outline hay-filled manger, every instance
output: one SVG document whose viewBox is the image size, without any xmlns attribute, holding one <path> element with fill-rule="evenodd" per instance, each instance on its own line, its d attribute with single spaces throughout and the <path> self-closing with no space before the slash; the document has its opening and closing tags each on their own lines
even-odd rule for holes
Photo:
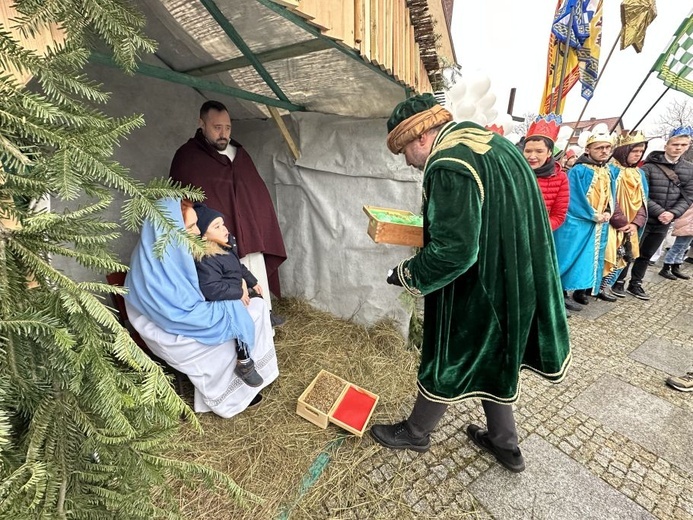
<svg viewBox="0 0 693 520">
<path fill-rule="evenodd" d="M 413 402 L 418 353 L 408 347 L 393 324 L 385 322 L 366 328 L 317 310 L 305 302 L 294 299 L 283 299 L 275 305 L 275 311 L 287 319 L 286 324 L 277 330 L 275 340 L 280 372 L 279 379 L 263 392 L 264 399 L 260 406 L 230 419 L 223 419 L 211 414 L 199 414 L 204 433 L 200 435 L 184 425 L 181 442 L 187 447 L 175 456 L 206 464 L 229 475 L 245 491 L 255 497 L 247 498 L 245 508 L 221 491 L 198 486 L 192 488 L 180 485 L 179 501 L 185 518 L 198 519 L 267 520 L 285 518 L 352 518 L 345 511 L 374 518 L 383 504 L 390 500 L 390 507 L 402 508 L 399 518 L 414 518 L 404 505 L 399 506 L 402 489 L 369 489 L 350 480 L 349 474 L 365 467 L 362 463 L 382 451 L 367 434 L 359 438 L 331 424 L 324 430 L 296 415 L 297 399 L 320 371 L 325 369 L 378 394 L 380 398 L 370 423 L 401 419 Z M 322 484 L 329 473 L 329 482 L 340 482 L 339 490 Z"/>
</svg>

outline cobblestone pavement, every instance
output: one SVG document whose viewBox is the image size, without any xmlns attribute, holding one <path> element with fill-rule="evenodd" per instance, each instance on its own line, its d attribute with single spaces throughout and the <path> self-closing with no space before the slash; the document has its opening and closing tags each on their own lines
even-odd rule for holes
<svg viewBox="0 0 693 520">
<path fill-rule="evenodd" d="M 381 493 L 383 498 L 374 511 L 372 501 L 354 505 L 347 510 L 333 510 L 328 502 L 321 511 L 306 513 L 312 518 L 420 518 L 577 519 L 632 518 L 693 519 L 693 393 L 678 392 L 663 384 L 669 374 L 682 374 L 693 368 L 693 281 L 668 281 L 657 275 L 658 267 L 651 267 L 644 285 L 653 298 L 646 303 L 629 296 L 613 304 L 594 300 L 581 312 L 569 318 L 574 362 L 567 378 L 560 384 L 552 384 L 531 373 L 523 373 L 521 397 L 515 409 L 521 443 L 528 470 L 516 475 L 503 470 L 492 458 L 474 447 L 463 432 L 469 422 L 484 423 L 479 401 L 467 402 L 451 407 L 432 437 L 434 447 L 425 454 L 381 449 L 364 437 L 363 444 L 374 451 L 353 474 L 352 484 Z M 401 417 L 408 415 L 414 398 L 402 406 Z M 684 263 L 688 272 L 693 272 L 693 266 Z M 402 509 L 409 510 L 409 516 L 402 516 Z"/>
</svg>

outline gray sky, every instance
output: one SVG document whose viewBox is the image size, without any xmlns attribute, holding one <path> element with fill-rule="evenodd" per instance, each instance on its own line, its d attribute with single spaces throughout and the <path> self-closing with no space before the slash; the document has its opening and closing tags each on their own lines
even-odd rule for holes
<svg viewBox="0 0 693 520">
<path fill-rule="evenodd" d="M 485 0 L 481 3 L 459 0 L 455 2 L 451 32 L 457 58 L 463 73 L 483 72 L 491 78 L 491 91 L 497 95 L 496 107 L 501 114 L 507 110 L 510 88 L 517 88 L 513 115 L 521 116 L 528 112 L 537 113 L 542 95 L 546 71 L 547 48 L 556 0 Z M 639 55 L 631 46 L 622 51 L 618 43 L 584 115 L 583 120 L 592 117 L 602 118 L 619 116 L 658 57 L 668 45 L 675 31 L 691 11 L 691 2 L 686 0 L 656 0 L 658 15 L 648 29 L 643 50 Z M 633 127 L 666 88 L 654 72 L 624 117 L 625 128 Z M 620 12 L 621 0 L 604 0 L 600 71 L 621 29 Z M 639 127 L 647 131 L 673 99 L 684 101 L 693 99 L 671 89 Z M 568 95 L 563 116 L 565 121 L 575 121 L 584 107 L 585 100 L 580 96 L 579 82 Z"/>
</svg>

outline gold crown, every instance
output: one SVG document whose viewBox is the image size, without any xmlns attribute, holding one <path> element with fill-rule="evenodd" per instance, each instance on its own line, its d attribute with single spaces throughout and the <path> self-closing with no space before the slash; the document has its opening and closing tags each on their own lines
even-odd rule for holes
<svg viewBox="0 0 693 520">
<path fill-rule="evenodd" d="M 647 143 L 647 140 L 642 132 L 638 131 L 633 131 L 623 130 L 620 135 L 617 136 L 616 141 L 616 146 L 618 147 L 643 143 Z"/>
<path fill-rule="evenodd" d="M 585 146 L 588 147 L 592 144 L 599 142 L 604 142 L 613 145 L 613 140 L 611 136 L 607 133 L 592 133 L 588 138 Z"/>
</svg>

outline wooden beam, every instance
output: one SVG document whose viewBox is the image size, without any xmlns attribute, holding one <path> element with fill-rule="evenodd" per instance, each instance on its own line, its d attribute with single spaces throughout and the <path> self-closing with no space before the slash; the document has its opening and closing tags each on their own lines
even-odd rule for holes
<svg viewBox="0 0 693 520">
<path fill-rule="evenodd" d="M 135 73 L 154 78 L 195 88 L 199 90 L 205 90 L 223 94 L 241 99 L 285 109 L 291 111 L 305 111 L 304 107 L 295 104 L 246 91 L 220 83 L 206 80 L 178 72 L 173 70 L 155 66 L 140 62 L 136 67 Z M 89 60 L 90 62 L 115 68 L 119 68 L 112 57 L 97 53 L 91 53 Z"/>
<path fill-rule="evenodd" d="M 290 102 L 288 98 L 257 58 L 231 23 L 222 12 L 217 5 L 214 0 L 198 0 L 240 51 L 251 63 L 258 74 L 280 100 Z"/>
<path fill-rule="evenodd" d="M 277 109 L 277 108 L 268 105 L 267 108 L 278 127 L 280 132 L 296 161 L 300 157 L 300 153 L 299 149 L 284 122 Z"/>
<path fill-rule="evenodd" d="M 301 56 L 331 48 L 331 45 L 324 39 L 317 38 L 275 49 L 256 54 L 256 58 L 262 63 L 264 63 Z M 219 62 L 205 66 L 187 70 L 181 72 L 194 76 L 203 76 L 250 66 L 251 62 L 244 56 L 243 56 Z"/>
</svg>

